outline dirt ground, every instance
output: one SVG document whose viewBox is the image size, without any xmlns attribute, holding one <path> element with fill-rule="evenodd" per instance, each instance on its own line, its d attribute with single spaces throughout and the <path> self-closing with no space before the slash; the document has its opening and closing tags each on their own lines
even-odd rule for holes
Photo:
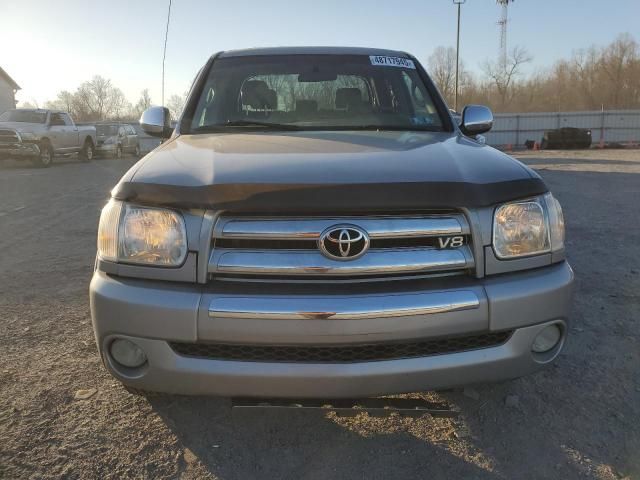
<svg viewBox="0 0 640 480">
<path fill-rule="evenodd" d="M 149 398 L 131 396 L 108 375 L 98 359 L 90 322 L 88 292 L 95 252 L 95 237 L 99 211 L 109 191 L 134 160 L 100 160 L 85 164 L 67 160 L 42 170 L 8 161 L 0 170 L 0 478 L 109 478 L 324 479 L 451 478 L 498 479 L 543 478 L 640 478 L 640 151 L 606 151 L 526 152 L 520 157 L 539 171 L 563 205 L 568 229 L 568 255 L 576 274 L 576 298 L 568 346 L 554 365 L 536 374 L 507 383 L 476 386 L 469 390 L 425 395 L 445 400 L 461 410 L 459 419 L 340 417 L 330 414 L 289 411 L 230 412 L 228 399 L 169 396 Z M 84 401 L 73 397 L 79 389 L 96 389 L 96 393 Z"/>
</svg>

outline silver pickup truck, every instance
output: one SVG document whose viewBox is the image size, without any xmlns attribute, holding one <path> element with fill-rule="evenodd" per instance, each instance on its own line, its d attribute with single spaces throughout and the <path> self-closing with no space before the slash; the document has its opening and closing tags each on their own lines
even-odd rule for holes
<svg viewBox="0 0 640 480">
<path fill-rule="evenodd" d="M 158 106 L 143 113 L 140 124 L 147 133 L 170 139 L 133 166 L 114 188 L 100 218 L 95 270 L 90 287 L 91 312 L 98 349 L 106 368 L 129 389 L 244 397 L 351 398 L 435 389 L 513 378 L 535 371 L 558 358 L 568 334 L 573 273 L 565 257 L 563 215 L 559 204 L 535 171 L 474 138 L 492 127 L 492 114 L 485 106 L 467 105 L 458 126 L 423 67 L 405 52 L 360 48 L 318 48 L 302 47 L 229 51 L 214 55 L 198 74 L 177 127 L 172 131 L 168 110 Z"/>
<path fill-rule="evenodd" d="M 37 166 L 46 167 L 50 166 L 55 155 L 66 155 L 78 153 L 81 160 L 89 161 L 93 158 L 96 144 L 96 129 L 92 126 L 77 126 L 68 113 L 61 111 L 34 109 L 16 109 L 7 111 L 0 115 L 0 159 L 29 159 Z"/>
</svg>

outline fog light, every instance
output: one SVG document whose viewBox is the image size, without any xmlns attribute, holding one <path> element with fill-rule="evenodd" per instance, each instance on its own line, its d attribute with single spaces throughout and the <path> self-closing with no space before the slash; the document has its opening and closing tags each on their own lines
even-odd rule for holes
<svg viewBox="0 0 640 480">
<path fill-rule="evenodd" d="M 556 325 L 549 325 L 542 330 L 537 336 L 534 341 L 532 345 L 532 351 L 538 353 L 543 353 L 548 351 L 552 349 L 557 345 L 561 338 L 562 334 L 560 328 Z"/>
<path fill-rule="evenodd" d="M 110 351 L 111 355 L 115 361 L 125 367 L 134 368 L 142 366 L 147 360 L 146 356 L 142 349 L 138 345 L 128 340 L 119 338 L 113 341 L 110 346 Z"/>
</svg>

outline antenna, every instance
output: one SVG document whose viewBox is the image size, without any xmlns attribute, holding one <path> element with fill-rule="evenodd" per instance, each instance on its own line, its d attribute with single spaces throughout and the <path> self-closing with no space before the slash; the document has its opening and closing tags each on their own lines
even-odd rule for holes
<svg viewBox="0 0 640 480">
<path fill-rule="evenodd" d="M 500 65 L 502 69 L 506 68 L 507 58 L 507 34 L 508 12 L 508 4 L 515 0 L 496 0 L 497 4 L 501 6 L 501 13 L 500 18 L 497 23 L 500 27 L 499 59 Z"/>
<path fill-rule="evenodd" d="M 171 6 L 172 0 L 169 0 L 168 12 L 166 26 L 164 45 L 162 65 L 162 106 L 164 106 L 165 76 L 165 67 L 166 51 L 168 36 L 169 26 L 170 22 Z"/>
<path fill-rule="evenodd" d="M 453 0 L 453 2 L 457 7 L 457 24 L 456 57 L 455 83 L 454 106 L 454 111 L 458 112 L 458 103 L 459 69 L 459 55 L 460 33 L 460 25 L 461 5 L 467 1 L 465 0 Z"/>
</svg>

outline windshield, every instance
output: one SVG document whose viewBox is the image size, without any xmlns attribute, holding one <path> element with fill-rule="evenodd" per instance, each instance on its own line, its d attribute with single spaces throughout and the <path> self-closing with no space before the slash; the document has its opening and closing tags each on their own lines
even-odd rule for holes
<svg viewBox="0 0 640 480">
<path fill-rule="evenodd" d="M 45 123 L 47 114 L 44 112 L 25 110 L 11 110 L 3 113 L 0 117 L 0 121 L 7 122 L 34 123 Z"/>
<path fill-rule="evenodd" d="M 104 136 L 112 136 L 117 135 L 118 131 L 118 129 L 117 125 L 96 125 L 96 131 L 97 135 Z"/>
<path fill-rule="evenodd" d="M 412 61 L 406 58 L 359 55 L 275 55 L 263 56 L 222 58 L 215 60 L 200 94 L 190 126 L 191 133 L 239 128 L 244 129 L 272 128 L 314 130 L 369 129 L 420 130 L 442 130 L 443 124 L 429 92 Z"/>
</svg>

